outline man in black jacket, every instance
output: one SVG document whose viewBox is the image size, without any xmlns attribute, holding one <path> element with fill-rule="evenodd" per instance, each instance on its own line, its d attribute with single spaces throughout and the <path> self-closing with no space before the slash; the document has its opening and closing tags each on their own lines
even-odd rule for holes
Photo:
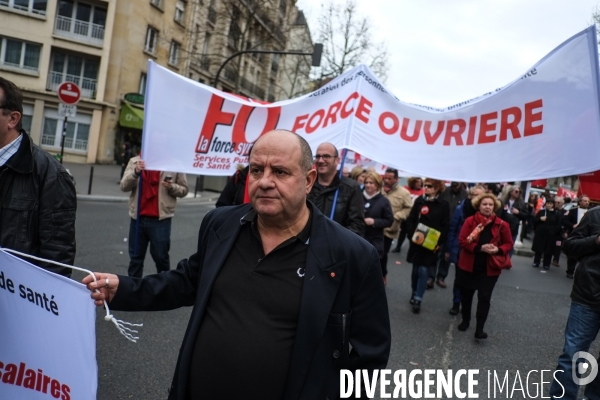
<svg viewBox="0 0 600 400">
<path fill-rule="evenodd" d="M 22 106 L 22 93 L 12 82 L 0 77 L 0 247 L 4 247 L 42 258 L 72 265 L 75 257 L 75 235 L 76 195 L 73 181 L 61 164 L 55 159 L 32 142 L 28 134 L 21 128 Z M 69 277 L 72 270 L 44 262 L 28 259 L 26 260 L 50 271 Z"/>
<path fill-rule="evenodd" d="M 249 166 L 244 166 L 246 167 L 239 168 L 232 176 L 228 178 L 226 185 L 220 195 L 215 205 L 216 208 L 225 206 L 245 204 L 246 192 L 246 183 Z"/>
<path fill-rule="evenodd" d="M 253 148 L 248 178 L 251 204 L 216 209 L 207 214 L 202 221 L 196 253 L 178 264 L 177 269 L 141 278 L 96 273 L 97 284 L 88 276 L 83 281 L 91 291 L 97 305 L 107 298 L 113 310 L 142 311 L 168 310 L 186 306 L 194 306 L 180 352 L 169 396 L 169 400 L 198 399 L 281 399 L 292 400 L 339 399 L 341 369 L 374 371 L 385 367 L 389 354 L 391 339 L 387 302 L 377 250 L 367 242 L 324 216 L 306 197 L 316 179 L 310 146 L 299 136 L 287 131 L 272 131 L 260 137 Z"/>
<path fill-rule="evenodd" d="M 572 301 L 565 331 L 565 341 L 563 352 L 559 357 L 558 364 L 550 390 L 551 398 L 576 399 L 579 385 L 586 385 L 584 395 L 588 399 L 600 399 L 600 377 L 595 378 L 590 375 L 591 381 L 581 377 L 585 370 L 579 362 L 583 358 L 591 367 L 591 375 L 598 372 L 596 358 L 587 353 L 600 328 L 600 208 L 588 211 L 581 219 L 574 230 L 564 243 L 563 250 L 568 257 L 575 257 L 579 264 L 576 270 L 571 295 Z M 578 366 L 574 372 L 574 365 Z"/>
<path fill-rule="evenodd" d="M 330 143 L 323 143 L 318 146 L 315 158 L 315 162 L 317 170 L 317 180 L 307 198 L 324 214 L 356 234 L 363 236 L 366 228 L 364 220 L 364 211 L 363 196 L 357 183 L 351 179 L 346 177 L 340 177 L 337 168 L 340 162 L 340 158 L 337 148 Z M 334 200 L 336 201 L 335 212 L 331 216 Z"/>
<path fill-rule="evenodd" d="M 566 234 L 570 235 L 577 226 L 589 209 L 590 199 L 586 194 L 579 197 L 577 208 L 572 208 L 564 213 L 563 222 L 564 229 Z M 572 279 L 574 275 L 575 269 L 578 261 L 576 256 L 567 256 L 567 264 L 566 277 Z"/>
</svg>

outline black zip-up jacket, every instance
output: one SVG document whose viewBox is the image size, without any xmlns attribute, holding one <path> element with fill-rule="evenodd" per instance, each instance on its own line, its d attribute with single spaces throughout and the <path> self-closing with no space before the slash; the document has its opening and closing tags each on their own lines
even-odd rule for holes
<svg viewBox="0 0 600 400">
<path fill-rule="evenodd" d="M 600 312 L 600 246 L 597 242 L 597 239 L 600 234 L 600 208 L 590 210 L 586 213 L 577 226 L 564 242 L 563 249 L 565 253 L 568 257 L 574 257 L 578 259 L 579 264 L 575 272 L 573 288 L 572 287 L 571 297 L 573 301 L 586 305 Z"/>
<path fill-rule="evenodd" d="M 0 246 L 43 258 L 71 265 L 75 262 L 75 241 L 76 194 L 73 180 L 61 164 L 49 154 L 33 143 L 26 131 L 21 131 L 22 140 L 18 150 L 0 169 Z M 25 259 L 30 262 L 50 271 L 69 277 L 71 276 L 71 269 L 29 259 Z"/>
<path fill-rule="evenodd" d="M 362 191 L 356 182 L 346 177 L 341 178 L 336 174 L 330 186 L 324 187 L 316 183 L 307 197 L 325 216 L 330 217 L 336 190 L 339 189 L 333 220 L 360 236 L 364 236 L 366 225 L 364 221 L 364 208 Z"/>
<path fill-rule="evenodd" d="M 249 169 L 249 166 L 247 166 L 241 170 L 235 172 L 228 180 L 215 205 L 216 208 L 232 205 L 239 205 L 244 204 L 244 198 L 246 186 L 246 182 Z"/>
</svg>

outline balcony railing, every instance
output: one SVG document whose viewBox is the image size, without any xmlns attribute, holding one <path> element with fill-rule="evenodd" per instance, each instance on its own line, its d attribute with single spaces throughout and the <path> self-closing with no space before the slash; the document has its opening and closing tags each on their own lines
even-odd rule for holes
<svg viewBox="0 0 600 400">
<path fill-rule="evenodd" d="M 241 82 L 241 87 L 254 94 L 261 99 L 263 99 L 265 95 L 265 90 L 261 88 L 257 85 L 251 82 L 247 79 L 242 77 Z"/>
<path fill-rule="evenodd" d="M 200 68 L 206 71 L 209 71 L 210 65 L 210 59 L 208 56 L 204 55 L 202 55 L 200 62 Z"/>
<path fill-rule="evenodd" d="M 103 43 L 105 27 L 104 26 L 58 15 L 56 18 L 55 23 L 55 34 L 66 37 L 87 42 L 93 44 L 102 45 Z"/>
<path fill-rule="evenodd" d="M 65 138 L 65 148 L 71 148 L 77 150 L 83 150 L 83 151 L 87 150 L 88 140 L 82 140 L 78 139 L 74 140 L 73 138 Z M 74 146 L 73 145 L 73 141 L 74 143 L 75 141 Z"/>
<path fill-rule="evenodd" d="M 95 98 L 97 81 L 98 80 L 94 79 L 84 78 L 80 76 L 71 75 L 58 72 L 51 71 L 48 76 L 47 89 L 51 91 L 56 91 L 61 83 L 65 81 L 76 83 L 80 87 L 81 91 L 81 96 L 85 98 Z"/>
<path fill-rule="evenodd" d="M 53 135 L 42 135 L 41 145 L 51 146 L 54 146 L 55 142 L 55 136 Z"/>
<path fill-rule="evenodd" d="M 208 21 L 212 24 L 214 25 L 216 22 L 217 18 L 217 14 L 216 10 L 212 7 L 209 7 L 208 12 Z"/>
<path fill-rule="evenodd" d="M 224 77 L 231 82 L 235 83 L 237 78 L 237 72 L 234 70 L 229 68 L 225 68 L 224 73 Z"/>
</svg>

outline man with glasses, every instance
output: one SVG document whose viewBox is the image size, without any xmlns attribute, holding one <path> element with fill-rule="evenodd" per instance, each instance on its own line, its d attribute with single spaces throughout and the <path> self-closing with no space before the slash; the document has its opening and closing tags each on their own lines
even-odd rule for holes
<svg viewBox="0 0 600 400">
<path fill-rule="evenodd" d="M 337 149 L 332 143 L 323 143 L 318 146 L 315 158 L 315 163 L 317 171 L 317 180 L 307 198 L 324 214 L 356 234 L 363 236 L 366 226 L 364 220 L 363 197 L 358 184 L 349 178 L 339 176 L 338 166 L 340 162 L 340 157 Z M 335 211 L 332 217 L 332 209 L 335 200 Z"/>
<path fill-rule="evenodd" d="M 72 265 L 75 257 L 75 235 L 76 193 L 72 178 L 57 160 L 36 145 L 22 128 L 21 119 L 23 111 L 22 105 L 23 97 L 21 92 L 12 82 L 0 77 L 0 246 L 32 255 L 38 257 Z M 71 269 L 28 259 L 31 262 L 47 270 L 70 277 Z"/>
</svg>

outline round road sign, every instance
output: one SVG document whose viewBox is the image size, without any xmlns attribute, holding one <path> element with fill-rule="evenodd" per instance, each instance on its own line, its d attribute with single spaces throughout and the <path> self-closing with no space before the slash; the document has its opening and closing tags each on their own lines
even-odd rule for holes
<svg viewBox="0 0 600 400">
<path fill-rule="evenodd" d="M 69 105 L 73 105 L 78 103 L 81 97 L 81 91 L 77 84 L 70 82 L 64 82 L 59 85 L 57 92 L 60 101 L 64 103 Z"/>
</svg>

